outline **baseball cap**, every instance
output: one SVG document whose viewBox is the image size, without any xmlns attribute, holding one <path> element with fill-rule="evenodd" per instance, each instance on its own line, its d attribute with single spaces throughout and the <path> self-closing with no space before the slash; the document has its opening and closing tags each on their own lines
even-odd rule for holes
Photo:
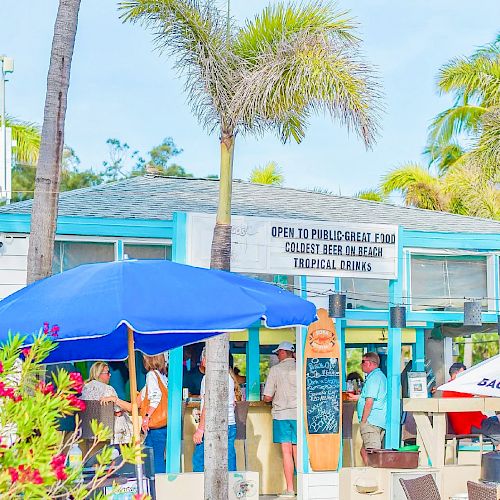
<svg viewBox="0 0 500 500">
<path fill-rule="evenodd" d="M 276 353 L 277 353 L 278 350 L 283 350 L 288 351 L 295 352 L 295 348 L 293 344 L 291 342 L 285 341 L 283 343 L 282 341 L 276 349 L 271 352 Z"/>
</svg>

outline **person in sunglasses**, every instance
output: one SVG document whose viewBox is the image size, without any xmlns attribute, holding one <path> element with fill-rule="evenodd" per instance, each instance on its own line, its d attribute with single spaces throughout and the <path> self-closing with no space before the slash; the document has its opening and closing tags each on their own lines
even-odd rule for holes
<svg viewBox="0 0 500 500">
<path fill-rule="evenodd" d="M 360 424 L 360 431 L 363 443 L 360 453 L 363 460 L 364 465 L 368 466 L 368 458 L 367 449 L 381 449 L 385 435 L 387 406 L 387 380 L 385 375 L 380 369 L 380 359 L 377 353 L 373 352 L 368 352 L 362 356 L 361 367 L 366 376 L 364 384 L 360 394 L 348 394 L 349 401 L 357 401 L 357 411 Z"/>
</svg>

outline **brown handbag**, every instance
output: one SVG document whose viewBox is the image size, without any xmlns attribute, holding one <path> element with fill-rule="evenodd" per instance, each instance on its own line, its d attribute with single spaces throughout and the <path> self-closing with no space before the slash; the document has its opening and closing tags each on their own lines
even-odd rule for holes
<svg viewBox="0 0 500 500">
<path fill-rule="evenodd" d="M 164 428 L 167 424 L 168 406 L 168 389 L 163 383 L 159 375 L 155 370 L 155 374 L 158 380 L 159 386 L 161 393 L 161 398 L 160 402 L 158 406 L 153 412 L 150 416 L 149 423 L 149 428 L 154 429 Z M 141 404 L 140 410 L 140 414 L 143 419 L 150 405 L 148 396 L 147 395 L 147 389 L 146 387 L 145 397 Z"/>
</svg>

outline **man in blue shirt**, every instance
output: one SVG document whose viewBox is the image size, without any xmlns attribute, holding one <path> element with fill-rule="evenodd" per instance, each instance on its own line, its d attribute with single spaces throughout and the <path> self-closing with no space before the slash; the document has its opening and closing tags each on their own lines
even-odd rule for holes
<svg viewBox="0 0 500 500">
<path fill-rule="evenodd" d="M 361 450 L 361 456 L 365 465 L 368 465 L 367 454 L 366 449 L 380 449 L 384 438 L 386 425 L 387 395 L 387 378 L 379 368 L 380 362 L 379 355 L 373 352 L 369 352 L 363 355 L 361 366 L 363 371 L 366 375 L 365 382 L 360 395 L 349 395 L 349 399 L 358 401 L 357 406 L 358 417 L 360 420 L 360 431 L 363 442 Z"/>
</svg>

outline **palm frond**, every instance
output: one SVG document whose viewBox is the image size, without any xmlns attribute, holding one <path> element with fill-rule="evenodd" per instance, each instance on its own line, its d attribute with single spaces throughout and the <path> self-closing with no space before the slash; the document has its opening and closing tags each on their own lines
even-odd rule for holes
<svg viewBox="0 0 500 500">
<path fill-rule="evenodd" d="M 455 58 L 441 68 L 438 74 L 438 86 L 441 92 L 452 93 L 455 95 L 456 99 L 464 103 L 474 100 L 480 105 L 486 107 L 500 105 L 500 56 L 492 57 L 494 58 L 482 56 Z"/>
<path fill-rule="evenodd" d="M 370 201 L 383 202 L 388 202 L 388 196 L 379 189 L 368 189 L 357 192 L 354 196 L 356 198 Z"/>
<path fill-rule="evenodd" d="M 276 162 L 272 161 L 261 167 L 255 167 L 251 172 L 249 180 L 251 183 L 272 185 L 276 185 L 281 186 L 284 181 L 284 176 L 282 170 L 278 166 Z"/>
<path fill-rule="evenodd" d="M 438 143 L 428 145 L 423 152 L 429 157 L 429 167 L 435 167 L 440 175 L 444 174 L 453 164 L 461 159 L 465 153 L 464 148 L 456 142 Z"/>
<path fill-rule="evenodd" d="M 425 168 L 419 164 L 409 163 L 391 171 L 382 178 L 380 189 L 382 193 L 386 196 L 394 192 L 398 192 L 402 194 L 406 205 L 433 210 L 446 210 L 449 202 L 447 195 L 443 190 L 442 184 L 439 178 L 435 177 Z"/>
<path fill-rule="evenodd" d="M 37 165 L 41 138 L 41 132 L 39 126 L 31 122 L 22 121 L 12 117 L 7 116 L 6 121 L 6 126 L 12 128 L 12 138 L 15 143 L 13 150 L 15 157 L 15 161 L 22 164 Z"/>
<path fill-rule="evenodd" d="M 469 161 L 468 163 L 450 168 L 444 179 L 444 190 L 452 198 L 451 208 L 454 213 L 458 213 L 480 217 L 498 219 L 500 218 L 500 192 L 497 187 L 495 182 L 487 175 L 480 165 Z"/>
<path fill-rule="evenodd" d="M 440 147 L 436 145 L 449 143 L 453 141 L 454 137 L 462 132 L 467 132 L 472 134 L 476 134 L 480 127 L 481 121 L 481 117 L 487 112 L 488 108 L 474 105 L 467 104 L 467 105 L 458 106 L 445 110 L 436 117 L 429 128 L 428 147 Z"/>
<path fill-rule="evenodd" d="M 165 52 L 174 59 L 176 69 L 185 76 L 187 94 L 194 113 L 210 131 L 221 125 L 220 120 L 232 114 L 227 112 L 232 102 L 232 90 L 234 77 L 233 70 L 237 63 L 228 47 L 226 19 L 212 2 L 200 2 L 196 0 L 130 0 L 119 3 L 119 8 L 122 12 L 121 20 L 140 23 L 154 32 L 156 49 Z"/>
<path fill-rule="evenodd" d="M 235 50 L 246 61 L 257 63 L 263 50 L 274 49 L 276 53 L 280 50 L 283 39 L 290 39 L 297 35 L 307 33 L 314 35 L 328 36 L 335 43 L 358 44 L 360 40 L 354 33 L 355 24 L 352 18 L 348 17 L 347 12 L 336 11 L 330 3 L 316 1 L 296 7 L 280 3 L 267 6 L 260 15 L 254 17 L 253 21 L 247 21 L 244 28 L 239 31 L 235 41 Z"/>
<path fill-rule="evenodd" d="M 319 1 L 312 5 L 320 9 L 321 15 L 317 17 L 318 23 L 312 26 L 296 13 L 300 8 L 293 5 L 268 8 L 263 15 L 258 17 L 237 33 L 235 43 L 236 51 L 243 56 L 251 54 L 235 93 L 235 101 L 240 104 L 241 120 L 246 128 L 257 126 L 276 131 L 285 142 L 292 137 L 296 140 L 302 139 L 304 128 L 301 124 L 313 113 L 326 113 L 360 135 L 368 147 L 373 143 L 377 132 L 380 91 L 374 72 L 359 58 L 359 49 L 355 43 L 345 43 L 347 30 L 351 25 L 341 20 L 340 16 L 332 12 L 329 16 L 323 16 L 324 8 Z M 338 19 L 335 24 L 330 19 Z"/>
<path fill-rule="evenodd" d="M 500 172 L 500 106 L 492 109 L 483 116 L 483 124 L 481 134 L 471 152 L 473 159 L 477 162 L 488 177 L 492 179 L 497 177 Z"/>
</svg>

